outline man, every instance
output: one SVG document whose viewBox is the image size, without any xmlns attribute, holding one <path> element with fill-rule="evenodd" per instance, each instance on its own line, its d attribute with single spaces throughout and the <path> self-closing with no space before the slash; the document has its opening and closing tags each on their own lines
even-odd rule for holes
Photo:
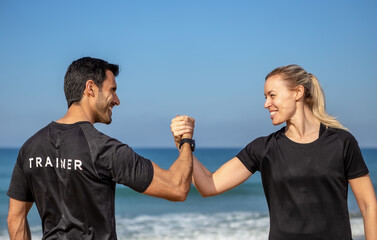
<svg viewBox="0 0 377 240">
<path fill-rule="evenodd" d="M 138 155 L 127 145 L 105 135 L 94 128 L 93 124 L 97 122 L 110 124 L 113 107 L 120 104 L 116 91 L 117 87 L 115 79 L 119 71 L 118 66 L 99 59 L 84 57 L 73 62 L 69 67 L 65 75 L 64 88 L 68 105 L 68 110 L 65 116 L 41 129 L 22 146 L 19 153 L 8 192 L 10 198 L 8 220 L 8 228 L 11 239 L 30 239 L 30 231 L 26 217 L 34 201 L 35 202 L 42 221 L 43 239 L 117 239 L 115 225 L 114 203 L 116 183 L 123 184 L 139 192 L 149 195 L 175 201 L 185 201 L 191 184 L 192 164 L 192 152 L 194 145 L 192 138 L 194 123 L 194 119 L 181 115 L 181 121 L 187 122 L 189 126 L 181 130 L 186 133 L 182 138 L 179 156 L 168 170 L 161 169 L 153 162 Z"/>
</svg>

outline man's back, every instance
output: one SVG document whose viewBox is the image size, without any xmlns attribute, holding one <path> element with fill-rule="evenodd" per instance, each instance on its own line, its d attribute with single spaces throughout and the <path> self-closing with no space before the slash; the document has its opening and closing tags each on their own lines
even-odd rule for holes
<svg viewBox="0 0 377 240">
<path fill-rule="evenodd" d="M 115 183 L 120 183 L 145 194 L 174 201 L 184 201 L 188 194 L 191 184 L 194 143 L 192 139 L 194 124 L 195 120 L 186 116 L 181 116 L 180 120 L 188 123 L 174 139 L 183 141 L 179 143 L 180 152 L 178 157 L 168 170 L 162 169 L 156 164 L 138 155 L 128 146 L 99 132 L 93 127 L 93 123 L 101 123 L 110 124 L 112 120 L 112 113 L 114 106 L 118 106 L 120 102 L 116 92 L 117 86 L 115 78 L 119 72 L 119 66 L 96 58 L 84 57 L 72 62 L 68 68 L 64 78 L 64 90 L 69 108 L 64 116 L 41 130 L 26 142 L 21 149 L 13 174 L 9 190 L 8 230 L 11 239 L 30 239 L 30 232 L 27 217 L 29 211 L 35 201 L 42 220 L 44 239 L 116 239 L 114 209 Z"/>
<path fill-rule="evenodd" d="M 42 220 L 44 239 L 116 239 L 114 212 L 115 182 L 125 184 L 142 193 L 149 185 L 153 176 L 153 169 L 150 162 L 134 153 L 128 146 L 99 132 L 88 122 L 80 122 L 73 124 L 61 124 L 52 122 L 29 139 L 20 150 L 8 195 L 13 198 L 23 201 L 35 202 Z"/>
</svg>

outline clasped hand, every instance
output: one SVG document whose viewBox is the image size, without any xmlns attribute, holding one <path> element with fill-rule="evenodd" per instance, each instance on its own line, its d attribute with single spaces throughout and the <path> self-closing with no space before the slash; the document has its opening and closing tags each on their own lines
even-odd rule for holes
<svg viewBox="0 0 377 240">
<path fill-rule="evenodd" d="M 182 138 L 188 138 L 192 139 L 194 131 L 195 123 L 195 119 L 185 115 L 179 115 L 172 119 L 171 124 L 171 131 L 173 135 L 176 146 L 179 148 L 179 144 Z"/>
</svg>

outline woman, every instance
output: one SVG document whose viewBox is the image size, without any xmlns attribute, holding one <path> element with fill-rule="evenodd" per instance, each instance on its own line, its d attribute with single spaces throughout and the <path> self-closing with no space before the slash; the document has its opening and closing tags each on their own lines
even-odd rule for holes
<svg viewBox="0 0 377 240">
<path fill-rule="evenodd" d="M 260 171 L 270 214 L 270 232 L 269 239 L 273 240 L 318 239 L 352 239 L 347 203 L 348 182 L 356 198 L 363 217 L 366 240 L 377 239 L 377 204 L 373 186 L 356 140 L 341 123 L 326 113 L 324 95 L 321 87 L 316 77 L 297 65 L 289 65 L 277 68 L 267 75 L 265 82 L 264 91 L 266 100 L 264 106 L 270 113 L 270 117 L 274 125 L 287 124 L 282 129 L 265 137 L 257 138 L 249 144 L 235 157 L 227 162 L 212 174 L 194 157 L 193 176 L 194 185 L 203 196 L 212 196 L 220 194 L 237 186 L 248 179 L 256 171 Z M 187 124 L 178 117 L 172 120 L 171 128 L 177 144 L 180 140 L 179 136 L 186 132 Z"/>
</svg>

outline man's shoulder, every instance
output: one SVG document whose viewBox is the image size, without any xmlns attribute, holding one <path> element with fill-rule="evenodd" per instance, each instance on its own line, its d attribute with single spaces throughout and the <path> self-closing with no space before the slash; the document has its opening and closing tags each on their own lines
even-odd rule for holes
<svg viewBox="0 0 377 240">
<path fill-rule="evenodd" d="M 111 137 L 95 128 L 92 124 L 84 124 L 80 125 L 80 129 L 81 128 L 89 147 L 93 153 L 100 153 L 102 154 L 107 151 L 114 151 L 112 150 L 117 149 L 120 147 L 124 148 L 128 150 L 132 150 L 131 149 L 128 145 L 113 137 Z"/>
<path fill-rule="evenodd" d="M 86 138 L 110 138 L 110 137 L 97 130 L 91 123 L 87 122 L 79 122 L 71 124 L 63 124 L 52 121 L 48 124 L 39 130 L 25 141 L 21 148 L 22 149 L 28 148 L 30 146 L 34 146 L 37 144 L 42 144 L 46 141 L 54 140 L 55 137 L 53 137 L 54 133 L 59 132 L 64 135 L 64 131 L 67 130 L 77 129 L 78 131 L 82 131 Z"/>
<path fill-rule="evenodd" d="M 31 144 L 39 141 L 40 139 L 45 137 L 48 133 L 48 126 L 52 123 L 49 123 L 49 124 L 39 130 L 34 134 L 26 140 L 22 147 L 23 148 Z"/>
<path fill-rule="evenodd" d="M 82 123 L 84 124 L 80 124 L 80 128 L 81 128 L 84 134 L 87 139 L 87 141 L 92 141 L 96 142 L 100 141 L 101 143 L 102 141 L 117 140 L 113 138 L 95 128 L 92 124 L 88 123 L 89 124 Z"/>
</svg>

